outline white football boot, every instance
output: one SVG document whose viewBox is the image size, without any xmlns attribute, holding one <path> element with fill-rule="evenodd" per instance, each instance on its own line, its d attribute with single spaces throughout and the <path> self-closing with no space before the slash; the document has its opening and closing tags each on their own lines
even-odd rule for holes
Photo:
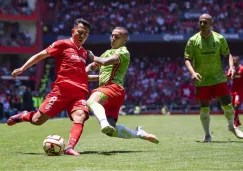
<svg viewBox="0 0 243 171">
<path fill-rule="evenodd" d="M 238 128 L 234 126 L 232 127 L 228 127 L 228 130 L 234 134 L 237 138 L 242 139 L 243 139 L 243 132 L 238 129 Z"/>
<path fill-rule="evenodd" d="M 159 142 L 158 138 L 154 135 L 152 134 L 150 134 L 144 131 L 141 126 L 138 126 L 136 129 L 136 131 L 139 133 L 137 133 L 140 137 L 141 139 L 149 141 L 153 143 L 158 144 Z"/>
</svg>

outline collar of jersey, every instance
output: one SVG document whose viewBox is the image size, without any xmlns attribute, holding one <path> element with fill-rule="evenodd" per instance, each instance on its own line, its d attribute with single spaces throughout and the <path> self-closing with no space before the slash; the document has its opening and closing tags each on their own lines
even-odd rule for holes
<svg viewBox="0 0 243 171">
<path fill-rule="evenodd" d="M 112 50 L 116 50 L 127 46 L 121 46 L 121 47 L 114 49 L 112 47 Z"/>
<path fill-rule="evenodd" d="M 210 31 L 210 34 L 206 37 L 204 37 L 201 33 L 200 31 L 201 38 L 202 37 L 206 39 L 212 35 L 212 31 Z"/>
<path fill-rule="evenodd" d="M 82 47 L 82 45 L 79 49 L 78 47 L 74 42 L 71 36 L 70 40 L 76 47 L 79 51 Z"/>
</svg>

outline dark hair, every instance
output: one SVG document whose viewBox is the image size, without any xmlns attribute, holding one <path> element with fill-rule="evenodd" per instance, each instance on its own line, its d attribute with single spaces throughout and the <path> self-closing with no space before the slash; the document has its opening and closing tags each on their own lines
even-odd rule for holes
<svg viewBox="0 0 243 171">
<path fill-rule="evenodd" d="M 89 22 L 88 21 L 83 19 L 84 18 L 79 18 L 75 20 L 74 23 L 74 27 L 78 26 L 79 24 L 83 24 L 85 26 L 89 28 L 89 31 L 91 27 Z"/>
<path fill-rule="evenodd" d="M 125 35 L 128 37 L 129 35 L 128 30 L 124 27 L 115 27 L 115 29 L 122 30 L 123 30 Z"/>
</svg>

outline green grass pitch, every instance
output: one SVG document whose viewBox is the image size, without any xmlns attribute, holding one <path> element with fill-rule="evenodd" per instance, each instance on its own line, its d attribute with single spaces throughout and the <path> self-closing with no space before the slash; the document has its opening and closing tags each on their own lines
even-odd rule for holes
<svg viewBox="0 0 243 171">
<path fill-rule="evenodd" d="M 56 134 L 62 136 L 67 143 L 71 123 L 69 119 L 56 119 L 50 120 L 42 126 L 34 126 L 28 123 L 21 123 L 9 128 L 6 124 L 0 124 L 0 171 L 9 170 L 40 170 L 91 171 L 142 171 L 140 170 L 148 171 L 177 170 L 183 171 L 194 170 L 216 170 L 220 171 L 227 170 L 243 170 L 243 140 L 238 139 L 231 133 L 227 129 L 227 122 L 223 115 L 211 116 L 211 127 L 213 142 L 209 143 L 202 143 L 203 132 L 198 115 L 188 116 L 179 115 L 173 116 L 161 116 L 151 115 L 149 116 L 120 116 L 118 123 L 134 129 L 141 124 L 146 131 L 154 134 L 161 140 L 158 145 L 139 139 L 134 139 L 126 140 L 107 137 L 100 132 L 99 124 L 93 116 L 86 122 L 83 134 L 76 148 L 81 154 L 79 157 L 60 155 L 62 156 L 46 156 L 42 148 L 42 143 L 45 137 L 51 134 Z"/>
</svg>

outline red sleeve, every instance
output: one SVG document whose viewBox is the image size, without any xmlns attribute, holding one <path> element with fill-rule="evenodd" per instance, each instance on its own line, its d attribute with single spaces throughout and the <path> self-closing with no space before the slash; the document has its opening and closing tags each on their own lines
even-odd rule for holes
<svg viewBox="0 0 243 171">
<path fill-rule="evenodd" d="M 56 41 L 50 45 L 50 46 L 46 48 L 47 53 L 51 55 L 51 56 L 55 56 L 59 53 L 62 52 L 63 46 L 64 44 L 62 40 L 57 40 L 59 41 Z"/>
<path fill-rule="evenodd" d="M 241 75 L 243 76 L 243 66 L 241 69 Z M 243 79 L 243 77 L 241 78 Z"/>
</svg>

